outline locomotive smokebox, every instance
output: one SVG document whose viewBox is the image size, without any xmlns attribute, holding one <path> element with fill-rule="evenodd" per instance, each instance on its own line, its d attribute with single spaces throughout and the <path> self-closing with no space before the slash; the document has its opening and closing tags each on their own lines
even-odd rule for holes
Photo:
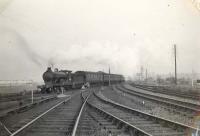
<svg viewBox="0 0 200 136">
<path fill-rule="evenodd" d="M 54 77 L 54 75 L 51 69 L 51 67 L 48 67 L 46 71 L 46 72 L 43 73 L 43 79 L 45 83 L 52 81 L 52 80 Z"/>
</svg>

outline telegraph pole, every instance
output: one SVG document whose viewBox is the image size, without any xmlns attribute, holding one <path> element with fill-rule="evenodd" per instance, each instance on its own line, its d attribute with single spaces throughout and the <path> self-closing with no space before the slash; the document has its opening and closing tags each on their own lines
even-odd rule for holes
<svg viewBox="0 0 200 136">
<path fill-rule="evenodd" d="M 147 83 L 148 74 L 147 67 L 146 70 L 146 81 Z"/>
<path fill-rule="evenodd" d="M 192 89 L 194 86 L 194 77 L 195 79 L 194 75 L 194 71 L 192 69 Z"/>
<path fill-rule="evenodd" d="M 143 69 L 144 71 L 143 66 L 141 66 L 140 73 L 140 77 L 141 75 L 140 80 L 143 81 Z"/>
<path fill-rule="evenodd" d="M 110 66 L 109 68 L 109 87 L 110 85 Z"/>
<path fill-rule="evenodd" d="M 174 44 L 174 51 L 175 63 L 175 85 L 177 85 L 177 64 L 176 55 L 177 57 L 176 48 L 176 44 Z"/>
</svg>

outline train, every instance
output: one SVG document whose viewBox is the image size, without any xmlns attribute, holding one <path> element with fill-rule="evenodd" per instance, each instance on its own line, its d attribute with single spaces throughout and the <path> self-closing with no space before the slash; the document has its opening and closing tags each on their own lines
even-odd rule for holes
<svg viewBox="0 0 200 136">
<path fill-rule="evenodd" d="M 43 92 L 48 92 L 48 93 L 56 90 L 60 90 L 62 88 L 66 89 L 64 90 L 73 89 L 84 88 L 92 86 L 104 86 L 106 85 L 120 83 L 125 81 L 124 75 L 106 73 L 101 71 L 96 72 L 84 71 L 77 71 L 73 73 L 72 72 L 71 70 L 59 70 L 56 68 L 53 72 L 51 68 L 52 67 L 48 67 L 46 71 L 43 73 L 42 77 L 44 81 L 44 85 L 40 88 L 42 91 Z"/>
</svg>

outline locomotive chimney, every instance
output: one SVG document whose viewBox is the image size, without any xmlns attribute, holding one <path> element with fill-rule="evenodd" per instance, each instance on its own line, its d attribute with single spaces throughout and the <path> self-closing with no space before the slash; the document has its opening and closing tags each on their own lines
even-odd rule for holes
<svg viewBox="0 0 200 136">
<path fill-rule="evenodd" d="M 47 71 L 52 71 L 50 66 L 49 68 L 48 66 Z"/>
<path fill-rule="evenodd" d="M 55 67 L 54 72 L 58 72 L 59 71 L 57 67 L 56 69 Z"/>
</svg>

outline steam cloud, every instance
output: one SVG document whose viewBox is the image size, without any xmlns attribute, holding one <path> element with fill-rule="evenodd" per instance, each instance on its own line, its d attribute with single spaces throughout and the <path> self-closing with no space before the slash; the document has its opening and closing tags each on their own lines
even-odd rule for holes
<svg viewBox="0 0 200 136">
<path fill-rule="evenodd" d="M 103 43 L 95 42 L 89 42 L 88 44 L 84 45 L 75 45 L 61 46 L 56 49 L 53 53 L 43 53 L 46 54 L 50 54 L 44 59 L 48 60 L 48 65 L 52 66 L 52 63 L 54 67 L 69 69 L 68 68 L 74 71 L 77 70 L 99 71 L 105 70 L 103 71 L 107 72 L 108 71 L 108 67 L 111 67 L 111 72 L 115 73 L 128 74 L 129 71 L 135 72 L 136 70 L 135 68 L 138 63 L 138 57 L 137 50 L 133 47 L 122 47 L 119 45 L 114 44 L 110 42 Z"/>
</svg>

